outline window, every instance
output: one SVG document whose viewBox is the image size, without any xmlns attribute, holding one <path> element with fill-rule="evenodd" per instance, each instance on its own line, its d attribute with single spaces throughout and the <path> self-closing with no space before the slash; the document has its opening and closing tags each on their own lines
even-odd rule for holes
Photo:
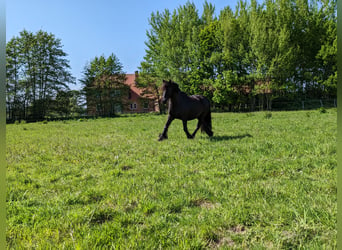
<svg viewBox="0 0 342 250">
<path fill-rule="evenodd" d="M 130 105 L 130 109 L 133 110 L 137 109 L 137 104 L 135 103 L 131 103 Z"/>
<path fill-rule="evenodd" d="M 144 109 L 149 109 L 149 102 L 147 101 L 145 101 L 143 105 Z"/>
</svg>

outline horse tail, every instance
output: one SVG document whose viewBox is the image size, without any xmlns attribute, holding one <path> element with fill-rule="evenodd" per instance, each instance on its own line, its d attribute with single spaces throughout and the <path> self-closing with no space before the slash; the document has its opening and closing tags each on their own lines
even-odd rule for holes
<svg viewBox="0 0 342 250">
<path fill-rule="evenodd" d="M 201 130 L 203 133 L 203 131 L 207 133 L 209 137 L 213 136 L 212 128 L 211 115 L 210 106 L 209 109 L 202 122 L 201 126 Z"/>
</svg>

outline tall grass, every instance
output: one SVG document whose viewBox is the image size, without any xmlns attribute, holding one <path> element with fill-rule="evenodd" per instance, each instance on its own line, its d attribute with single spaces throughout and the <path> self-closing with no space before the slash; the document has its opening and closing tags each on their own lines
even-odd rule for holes
<svg viewBox="0 0 342 250">
<path fill-rule="evenodd" d="M 282 248 L 336 248 L 336 109 L 328 109 L 326 113 L 316 111 L 257 113 L 238 114 L 232 113 L 213 113 L 214 138 L 209 139 L 204 133 L 191 140 L 186 139 L 181 122 L 176 120 L 170 126 L 169 139 L 162 142 L 156 141 L 166 121 L 166 116 L 148 115 L 93 120 L 7 125 L 7 248 L 51 248 L 64 249 L 120 248 L 131 249 L 178 248 L 182 249 L 225 248 L 277 249 Z M 196 121 L 189 123 L 189 130 L 195 129 Z"/>
</svg>

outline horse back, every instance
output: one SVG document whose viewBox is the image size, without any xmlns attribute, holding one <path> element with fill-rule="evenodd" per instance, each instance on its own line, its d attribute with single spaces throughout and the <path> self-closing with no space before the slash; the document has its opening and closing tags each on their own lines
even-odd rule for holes
<svg viewBox="0 0 342 250">
<path fill-rule="evenodd" d="M 169 108 L 169 114 L 176 118 L 183 120 L 190 120 L 198 118 L 210 112 L 210 103 L 208 99 L 200 95 L 196 95 L 188 96 L 183 92 L 180 92 L 175 100 L 171 100 Z"/>
<path fill-rule="evenodd" d="M 207 114 L 209 111 L 210 113 L 210 104 L 209 100 L 205 97 L 200 95 L 191 95 L 193 96 L 188 96 L 188 98 L 190 101 L 188 103 L 188 111 L 189 111 L 188 115 L 189 119 L 194 119 L 199 117 L 199 116 Z"/>
<path fill-rule="evenodd" d="M 196 101 L 198 101 L 202 104 L 207 108 L 209 107 L 210 109 L 210 101 L 205 97 L 201 95 L 193 95 L 188 97 Z"/>
</svg>

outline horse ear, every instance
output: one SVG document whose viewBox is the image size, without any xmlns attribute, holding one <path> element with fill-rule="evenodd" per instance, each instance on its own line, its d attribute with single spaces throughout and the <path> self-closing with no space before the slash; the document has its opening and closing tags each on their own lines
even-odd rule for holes
<svg viewBox="0 0 342 250">
<path fill-rule="evenodd" d="M 180 89 L 178 84 L 176 83 L 174 83 L 175 87 L 175 91 L 178 92 L 180 92 Z"/>
</svg>

